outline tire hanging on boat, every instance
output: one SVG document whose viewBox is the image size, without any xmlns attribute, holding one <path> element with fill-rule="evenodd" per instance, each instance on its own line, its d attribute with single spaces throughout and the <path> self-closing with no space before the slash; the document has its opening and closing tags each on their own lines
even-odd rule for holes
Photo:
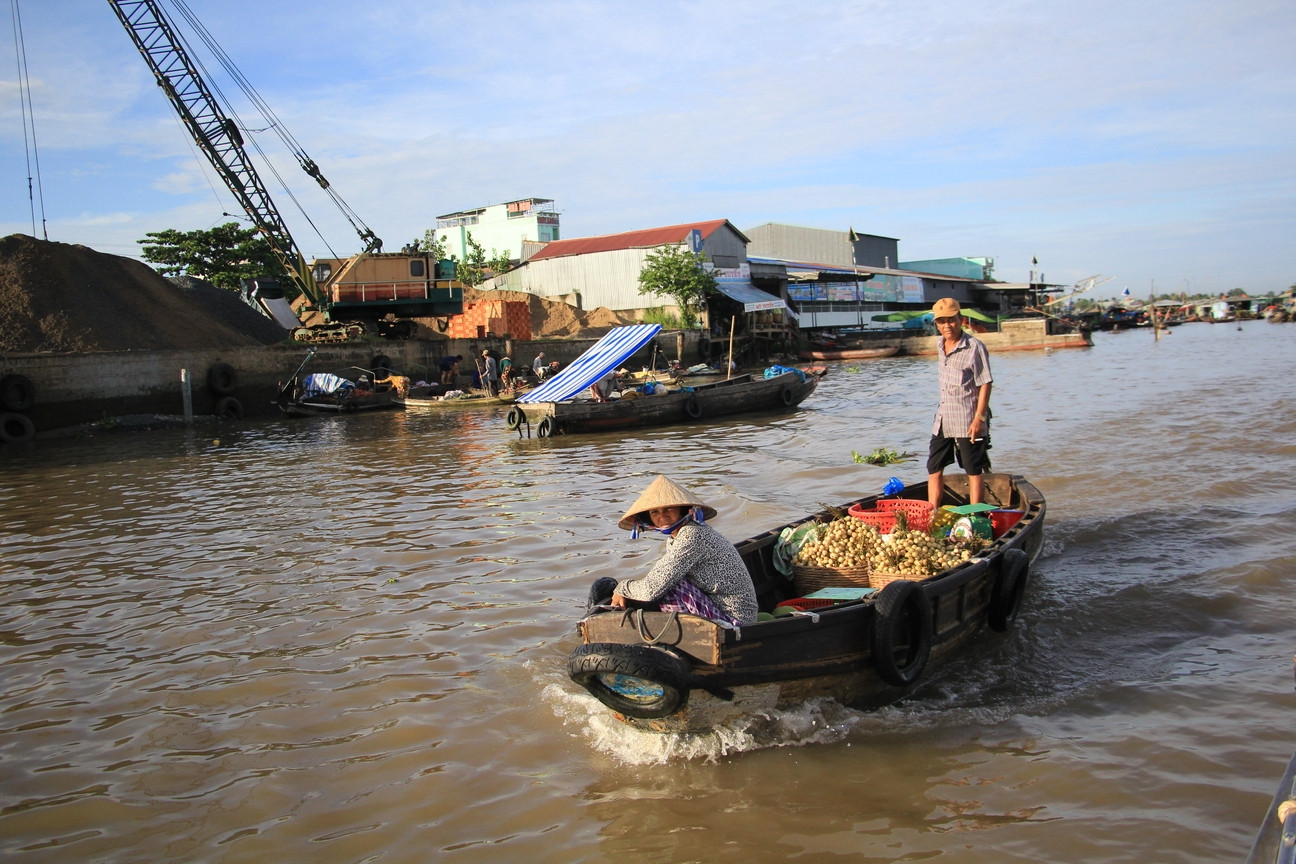
<svg viewBox="0 0 1296 864">
<path fill-rule="evenodd" d="M 35 426 L 32 420 L 24 414 L 13 412 L 0 413 L 0 443 L 25 443 L 33 439 L 35 435 Z"/>
<path fill-rule="evenodd" d="M 240 401 L 235 396 L 225 396 L 218 400 L 215 405 L 214 414 L 220 418 L 229 419 L 240 420 L 244 419 L 245 415 L 244 407 Z"/>
<path fill-rule="evenodd" d="M 218 396 L 226 396 L 231 394 L 235 391 L 237 384 L 237 373 L 233 366 L 227 363 L 218 363 L 209 368 L 207 375 L 207 381 L 209 389 Z"/>
<path fill-rule="evenodd" d="M 630 645 L 610 643 L 590 643 L 578 647 L 568 657 L 568 676 L 610 709 L 634 718 L 654 719 L 668 716 L 686 705 L 689 697 L 692 672 L 686 660 L 663 649 L 644 645 Z"/>
<path fill-rule="evenodd" d="M 510 431 L 517 430 L 522 424 L 525 419 L 525 414 L 521 408 L 515 405 L 511 407 L 506 416 L 506 423 L 507 427 Z"/>
<path fill-rule="evenodd" d="M 684 404 L 684 410 L 687 416 L 692 419 L 700 419 L 703 413 L 702 408 L 696 394 L 690 394 Z"/>
<path fill-rule="evenodd" d="M 793 389 L 790 384 L 784 384 L 780 390 L 780 400 L 785 407 L 792 407 L 795 402 L 795 394 Z"/>
<path fill-rule="evenodd" d="M 1001 556 L 999 572 L 995 580 L 987 615 L 987 622 L 992 630 L 1004 633 L 1012 627 L 1020 610 L 1026 587 L 1029 580 L 1029 558 L 1023 550 L 1013 548 L 1004 551 Z"/>
<path fill-rule="evenodd" d="M 550 437 L 553 433 L 554 425 L 552 417 L 545 417 L 537 424 L 536 431 L 536 436 L 541 438 Z"/>
<path fill-rule="evenodd" d="M 18 412 L 25 411 L 32 407 L 35 401 L 35 392 L 33 383 L 26 376 L 19 374 L 9 374 L 0 379 L 0 405 L 4 410 Z"/>
<path fill-rule="evenodd" d="M 932 624 L 926 597 L 920 586 L 910 580 L 896 580 L 885 586 L 877 595 L 872 645 L 873 663 L 880 678 L 891 686 L 902 687 L 915 683 L 922 675 L 929 657 L 932 640 Z"/>
<path fill-rule="evenodd" d="M 703 336 L 699 338 L 697 345 L 697 352 L 699 359 L 705 362 L 710 360 L 712 348 L 710 338 Z"/>
</svg>

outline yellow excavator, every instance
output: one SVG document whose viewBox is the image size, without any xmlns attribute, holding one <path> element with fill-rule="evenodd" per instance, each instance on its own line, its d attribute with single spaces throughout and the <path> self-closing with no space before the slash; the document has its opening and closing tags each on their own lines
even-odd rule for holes
<svg viewBox="0 0 1296 864">
<path fill-rule="evenodd" d="M 369 334 L 399 339 L 413 337 L 418 331 L 415 317 L 446 317 L 462 313 L 464 286 L 453 278 L 453 262 L 433 260 L 431 253 L 408 249 L 400 253 L 381 253 L 382 242 L 339 197 L 319 169 L 276 120 L 271 124 L 292 150 L 303 170 L 335 201 L 360 236 L 363 251 L 346 259 L 331 258 L 308 264 L 291 235 L 248 156 L 238 122 L 222 107 L 201 77 L 173 23 L 155 0 L 108 0 L 193 139 L 280 260 L 301 296 L 291 305 L 276 279 L 258 279 L 246 290 L 246 297 L 287 329 L 296 341 L 316 343 L 343 341 Z M 182 0 L 172 0 L 177 9 L 233 74 L 264 114 L 270 112 Z"/>
</svg>

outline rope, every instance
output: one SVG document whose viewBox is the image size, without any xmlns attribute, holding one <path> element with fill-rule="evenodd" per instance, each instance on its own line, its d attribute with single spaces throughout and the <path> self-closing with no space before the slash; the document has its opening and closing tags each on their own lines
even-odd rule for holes
<svg viewBox="0 0 1296 864">
<path fill-rule="evenodd" d="M 650 636 L 644 616 L 644 610 L 640 608 L 627 609 L 622 621 L 623 625 L 627 617 L 634 622 L 643 641 L 649 645 L 656 645 L 665 635 L 672 623 L 680 627 L 678 620 L 679 612 L 673 611 L 661 630 L 656 636 Z M 682 626 L 679 630 L 682 634 Z"/>
<path fill-rule="evenodd" d="M 36 200 L 39 196 L 40 205 L 42 238 L 48 241 L 39 164 L 39 156 L 36 138 L 34 111 L 31 101 L 31 91 L 25 51 L 25 40 L 22 34 L 21 19 L 18 0 L 11 0 L 11 18 L 13 22 L 16 60 L 18 65 L 19 91 L 28 174 L 27 179 L 32 222 L 32 235 L 36 235 Z M 33 192 L 33 160 L 35 164 L 35 189 Z M 28 143 L 28 131 L 30 127 L 30 143 Z"/>
</svg>

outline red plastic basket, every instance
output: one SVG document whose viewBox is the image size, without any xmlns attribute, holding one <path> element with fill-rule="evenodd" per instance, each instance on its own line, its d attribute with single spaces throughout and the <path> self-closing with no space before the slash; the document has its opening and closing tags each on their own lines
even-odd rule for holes
<svg viewBox="0 0 1296 864">
<path fill-rule="evenodd" d="M 906 516 L 908 527 L 913 530 L 922 531 L 927 531 L 931 524 L 932 508 L 929 502 L 915 499 L 882 499 L 877 502 L 878 510 L 884 512 L 892 512 L 903 511 Z"/>
<path fill-rule="evenodd" d="M 896 517 L 894 512 L 873 510 L 863 510 L 858 503 L 850 507 L 847 512 L 851 516 L 875 527 L 881 534 L 888 534 L 894 531 L 896 523 Z"/>
<path fill-rule="evenodd" d="M 834 605 L 834 601 L 830 599 L 800 597 L 782 601 L 778 603 L 775 608 L 784 607 L 791 607 L 803 610 L 822 608 Z"/>
</svg>

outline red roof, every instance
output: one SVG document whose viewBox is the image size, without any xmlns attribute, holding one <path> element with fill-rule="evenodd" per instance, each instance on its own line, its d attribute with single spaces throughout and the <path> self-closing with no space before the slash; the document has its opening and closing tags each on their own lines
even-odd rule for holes
<svg viewBox="0 0 1296 864">
<path fill-rule="evenodd" d="M 685 242 L 690 232 L 695 229 L 699 230 L 704 240 L 721 227 L 729 224 L 727 219 L 715 220 L 591 237 L 552 241 L 528 260 L 533 261 L 588 253 L 614 251 L 638 248 L 649 248 Z M 730 225 L 730 229 L 743 236 L 737 229 Z"/>
</svg>

